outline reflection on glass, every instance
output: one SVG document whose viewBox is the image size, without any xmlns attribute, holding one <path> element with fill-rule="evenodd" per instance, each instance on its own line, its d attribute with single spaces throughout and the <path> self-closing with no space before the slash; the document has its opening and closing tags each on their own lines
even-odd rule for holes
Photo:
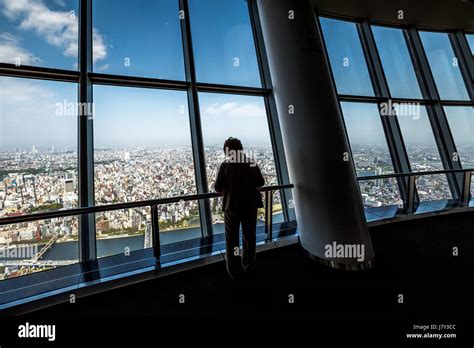
<svg viewBox="0 0 474 348">
<path fill-rule="evenodd" d="M 0 226 L 0 279 L 3 280 L 30 274 L 72 264 L 78 262 L 78 219 L 76 215 L 70 217 L 58 218 Z"/>
<path fill-rule="evenodd" d="M 124 202 L 133 202 L 159 198 L 191 195 L 196 193 L 195 176 L 186 93 L 182 92 L 119 87 L 94 86 L 95 109 L 94 128 L 95 197 L 97 205 Z M 183 225 L 185 220 L 198 218 L 196 201 L 188 203 L 159 206 L 159 215 L 165 214 L 165 221 L 170 221 L 177 227 Z M 130 212 L 128 210 L 111 213 L 117 223 L 130 221 Z M 144 212 L 138 212 L 142 222 L 148 221 Z M 98 238 L 108 236 L 98 234 Z M 129 233 L 122 227 L 125 235 Z"/>
<path fill-rule="evenodd" d="M 0 1 L 0 62 L 14 64 L 18 66 L 36 66 L 76 70 L 78 66 L 78 0 L 46 1 L 13 1 Z"/>
<path fill-rule="evenodd" d="M 20 215 L 77 207 L 77 84 L 5 77 L 0 77 L 0 218 L 11 215 Z"/>
<path fill-rule="evenodd" d="M 372 29 L 383 68 L 392 97 L 421 99 L 422 97 L 416 74 L 413 65 L 404 36 L 403 31 L 398 29 L 376 26 L 372 26 Z"/>
<path fill-rule="evenodd" d="M 474 107 L 450 106 L 443 107 L 444 108 L 455 143 L 458 154 L 463 168 L 474 168 Z"/>
<path fill-rule="evenodd" d="M 252 159 L 256 161 L 265 179 L 265 186 L 278 184 L 275 164 L 268 125 L 268 121 L 263 98 L 259 97 L 228 95 L 209 93 L 200 93 L 201 118 L 206 161 L 206 168 L 209 188 L 212 192 L 219 166 L 224 160 L 223 143 L 229 137 L 236 137 L 241 140 L 246 154 Z M 221 206 L 221 199 L 211 200 L 211 206 L 213 214 L 213 222 L 218 223 L 222 221 Z M 278 208 L 280 201 L 279 195 L 274 195 L 274 209 Z"/>
<path fill-rule="evenodd" d="M 448 34 L 436 32 L 420 32 L 420 37 L 430 65 L 437 87 L 441 99 L 448 100 L 465 100 L 469 99 L 465 84 L 460 69 L 458 59 L 455 54 L 451 45 Z"/>
<path fill-rule="evenodd" d="M 191 26 L 197 78 L 198 82 L 261 87 L 261 83 L 252 31 L 250 22 L 248 5 L 246 1 L 238 0 L 190 0 L 189 5 Z"/>
<path fill-rule="evenodd" d="M 335 80 L 338 93 L 340 94 L 373 96 L 374 92 L 357 30 L 356 24 L 350 22 L 326 18 L 320 18 L 321 25 L 331 66 Z"/>
<path fill-rule="evenodd" d="M 93 17 L 95 29 L 94 36 L 94 72 L 101 73 L 179 80 L 184 80 L 184 65 L 179 14 L 178 1 L 170 0 L 135 0 L 131 2 L 127 0 L 99 0 L 93 2 Z"/>
<path fill-rule="evenodd" d="M 377 105 L 370 103 L 358 103 L 342 102 L 341 105 L 344 117 L 346 127 L 352 151 L 352 155 L 358 176 L 378 175 L 382 174 L 393 173 L 393 167 Z"/>
</svg>

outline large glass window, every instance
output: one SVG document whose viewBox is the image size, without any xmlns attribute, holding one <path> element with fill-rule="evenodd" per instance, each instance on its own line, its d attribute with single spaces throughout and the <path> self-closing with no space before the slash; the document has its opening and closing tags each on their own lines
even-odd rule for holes
<svg viewBox="0 0 474 348">
<path fill-rule="evenodd" d="M 419 172 L 443 170 L 452 157 L 455 162 L 457 157 L 472 166 L 471 146 L 472 106 L 467 106 L 470 100 L 467 85 L 471 81 L 463 75 L 461 63 L 455 55 L 457 44 L 448 33 L 419 31 L 422 46 L 413 44 L 412 36 L 417 34 L 405 29 L 319 17 L 321 27 L 352 151 L 352 157 L 358 177 L 393 173 L 392 158 L 398 170 Z M 373 208 L 388 205 L 406 206 L 407 201 L 401 202 L 396 179 L 375 178 L 371 180 L 359 178 L 360 187 L 368 219 L 388 218 L 397 212 L 395 207 Z M 444 209 L 449 199 L 453 198 L 450 184 L 446 175 L 416 175 L 416 197 L 427 204 L 420 205 L 416 212 Z M 465 107 L 444 107 L 460 154 L 440 153 L 452 145 L 450 139 L 435 139 L 435 133 L 442 137 L 450 129 L 438 129 L 444 124 L 437 121 L 444 117 L 439 108 L 444 102 L 454 100 L 460 105 L 466 103 Z M 425 97 L 422 91 L 437 87 L 439 98 L 433 101 L 437 107 L 421 105 L 419 101 Z M 420 75 L 429 68 L 434 78 L 435 86 L 430 86 L 431 80 Z M 375 96 L 371 77 L 380 86 L 379 95 Z M 472 50 L 474 44 L 473 35 L 468 33 L 467 39 Z M 380 61 L 376 59 L 366 60 L 369 55 L 378 56 Z M 399 187 L 407 197 L 406 186 Z M 424 67 L 426 55 L 428 66 Z"/>
<path fill-rule="evenodd" d="M 103 257 L 134 252 L 131 259 L 150 257 L 151 253 L 139 251 L 152 247 L 157 218 L 162 246 L 202 237 L 201 222 L 209 216 L 202 216 L 198 202 L 184 198 L 201 192 L 199 184 L 208 180 L 211 193 L 218 166 L 223 159 L 222 146 L 227 136 L 241 137 L 248 154 L 259 164 L 268 186 L 278 183 L 266 106 L 267 91 L 263 89 L 250 17 L 250 6 L 245 0 L 189 0 L 189 13 L 180 12 L 181 1 L 175 0 L 92 0 L 92 21 L 79 21 L 80 0 L 0 0 L 0 64 L 13 63 L 22 78 L 0 76 L 0 218 L 69 209 L 92 204 L 100 206 L 123 203 L 147 204 L 145 200 L 169 198 L 168 203 L 149 206 L 114 209 L 95 213 L 92 225 L 76 216 L 53 218 L 36 215 L 37 221 L 0 225 L 0 280 L 75 263 L 82 257 Z M 32 246 L 35 251 L 21 258 L 6 256 L 17 246 Z M 275 224 L 284 220 L 280 195 L 276 192 L 274 199 Z M 95 232 L 97 250 L 79 248 L 79 241 L 94 237 L 82 235 Z M 179 254 L 179 243 L 162 249 L 164 258 Z M 196 76 L 186 76 L 185 71 L 192 68 L 192 60 L 184 59 L 184 51 L 194 55 Z M 92 51 L 92 60 L 78 66 L 78 58 L 82 50 Z M 222 218 L 219 200 L 213 200 L 213 222 Z M 86 73 L 94 85 L 91 91 L 79 85 Z M 205 83 L 215 84 L 212 94 L 199 92 Z M 79 179 L 78 164 L 94 167 L 92 172 L 84 171 Z M 92 40 L 78 40 L 83 29 L 92 34 Z M 201 112 L 187 105 L 199 97 Z M 103 262 L 122 262 L 124 258 L 118 256 Z M 194 170 L 197 165 L 207 166 L 204 172 Z M 183 40 L 182 29 L 187 32 L 189 40 Z M 65 268 L 59 272 L 75 272 L 74 268 Z M 200 149 L 202 124 L 204 148 Z M 214 234 L 224 230 L 215 226 Z M 263 224 L 260 211 L 258 224 Z"/>
<path fill-rule="evenodd" d="M 412 171 L 427 171 L 442 170 L 443 168 L 440 158 L 439 152 L 429 120 L 427 111 L 425 106 L 418 106 L 418 114 L 410 115 L 402 115 L 398 116 L 398 120 L 402 133 L 405 145 L 410 161 Z"/>
<path fill-rule="evenodd" d="M 207 176 L 210 190 L 212 191 L 220 164 L 224 161 L 223 144 L 228 137 L 236 137 L 241 140 L 246 154 L 252 159 L 256 161 L 265 179 L 265 185 L 278 185 L 275 164 L 264 101 L 262 97 L 242 96 L 208 93 L 200 93 L 200 99 L 202 126 L 206 160 Z M 221 198 L 211 201 L 215 234 L 223 232 L 223 214 L 221 210 Z M 274 220 L 281 219 L 281 208 L 280 195 L 276 194 L 274 198 L 274 213 L 279 214 Z M 261 220 L 263 214 L 259 214 Z"/>
<path fill-rule="evenodd" d="M 27 0 L 22 1 L 6 0 L 0 2 L 0 62 L 14 64 L 18 66 L 37 66 L 77 70 L 78 54 L 78 0 L 48 1 L 39 1 Z"/>
<path fill-rule="evenodd" d="M 344 21 L 325 18 L 320 18 L 320 21 L 329 58 L 336 84 L 337 90 L 339 94 L 373 96 L 374 93 L 366 62 L 362 48 L 356 24 Z"/>
<path fill-rule="evenodd" d="M 443 166 L 441 161 L 439 152 L 432 130 L 428 116 L 427 109 L 423 106 L 419 106 L 419 113 L 410 116 L 404 115 L 399 116 L 398 119 L 409 158 L 412 171 L 430 171 L 443 170 Z M 417 188 L 420 201 L 434 201 L 449 198 L 453 198 L 445 175 L 430 175 L 428 176 L 421 176 L 417 178 Z"/>
<path fill-rule="evenodd" d="M 465 168 L 474 168 L 474 108 L 465 106 L 465 107 L 446 106 L 444 109 L 446 114 L 455 143 L 459 158 L 464 169 Z"/>
<path fill-rule="evenodd" d="M 4 77 L 0 77 L 0 218 L 11 216 L 30 214 L 77 207 L 77 84 Z M 35 221 L 25 223 L 0 226 L 0 248 L 3 252 L 0 261 L 0 277 L 8 278 L 71 263 L 77 259 L 77 246 L 78 234 L 76 217 L 69 217 Z"/>
<path fill-rule="evenodd" d="M 24 214 L 77 207 L 77 84 L 24 79 L 7 77 L 0 77 L 0 217 L 16 214 Z"/>
<path fill-rule="evenodd" d="M 468 100 L 469 98 L 464 80 L 460 68 L 460 63 L 453 50 L 448 34 L 435 32 L 420 32 L 420 37 L 435 80 L 438 91 L 441 99 L 448 100 Z"/>
<path fill-rule="evenodd" d="M 420 89 L 417 78 L 404 36 L 404 30 L 377 26 L 372 26 L 374 37 L 390 91 L 392 97 L 403 98 L 421 99 L 422 95 Z"/>
<path fill-rule="evenodd" d="M 184 66 L 179 14 L 178 1 L 172 0 L 136 0 L 132 3 L 128 0 L 99 0 L 93 2 L 93 18 L 96 29 L 94 33 L 94 71 L 98 73 L 105 73 L 121 75 L 129 75 L 165 79 L 184 80 Z M 126 25 L 123 24 L 126 17 Z"/>
<path fill-rule="evenodd" d="M 261 86 L 255 47 L 249 16 L 248 2 L 241 0 L 190 0 L 189 4 L 194 53 L 196 65 L 196 75 L 199 82 L 257 87 Z"/>
<path fill-rule="evenodd" d="M 195 176 L 186 92 L 122 87 L 94 86 L 95 107 L 94 130 L 95 152 L 95 182 L 96 204 L 106 204 L 122 202 L 133 202 L 152 199 L 190 195 L 196 193 Z M 104 238 L 110 235 L 126 235 L 139 234 L 142 240 L 146 229 L 150 214 L 147 209 L 133 209 L 108 212 L 100 215 L 104 218 L 97 222 L 98 238 Z M 196 202 L 183 202 L 159 207 L 163 223 L 163 230 L 188 226 L 190 221 L 194 223 L 199 216 Z"/>
<path fill-rule="evenodd" d="M 393 173 L 393 167 L 390 155 L 381 121 L 377 104 L 371 103 L 362 103 L 342 102 L 341 106 L 350 143 L 352 152 L 352 157 L 355 167 L 358 176 L 364 176 L 379 175 Z M 376 179 L 359 182 L 363 201 L 366 207 L 376 207 L 393 205 L 400 206 L 402 203 L 396 180 L 390 179 Z"/>
<path fill-rule="evenodd" d="M 377 104 L 369 103 L 360 103 L 342 102 L 341 105 L 352 151 L 353 158 L 357 173 L 360 176 L 377 175 L 389 173 L 393 173 L 393 167 L 390 155 L 381 121 Z"/>
<path fill-rule="evenodd" d="M 223 146 L 225 140 L 229 137 L 238 137 L 241 141 L 247 154 L 258 163 L 267 185 L 277 184 L 277 179 L 274 159 L 264 101 L 262 97 L 243 96 L 207 93 L 200 93 L 201 115 L 209 189 L 213 188 L 218 168 L 224 159 Z"/>
</svg>

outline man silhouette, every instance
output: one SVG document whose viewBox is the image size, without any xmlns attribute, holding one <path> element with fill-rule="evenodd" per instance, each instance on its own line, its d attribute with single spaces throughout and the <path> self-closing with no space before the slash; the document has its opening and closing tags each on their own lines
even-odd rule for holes
<svg viewBox="0 0 474 348">
<path fill-rule="evenodd" d="M 227 159 L 220 166 L 214 187 L 216 191 L 224 195 L 222 208 L 224 212 L 226 244 L 226 256 L 227 270 L 232 279 L 240 276 L 245 272 L 252 272 L 255 268 L 256 236 L 256 228 L 257 212 L 258 208 L 263 207 L 262 198 L 256 188 L 264 186 L 265 181 L 257 164 L 249 159 L 243 152 L 243 147 L 239 139 L 230 137 L 225 141 L 223 149 Z M 239 251 L 239 228 L 242 224 L 243 253 L 241 259 Z"/>
</svg>

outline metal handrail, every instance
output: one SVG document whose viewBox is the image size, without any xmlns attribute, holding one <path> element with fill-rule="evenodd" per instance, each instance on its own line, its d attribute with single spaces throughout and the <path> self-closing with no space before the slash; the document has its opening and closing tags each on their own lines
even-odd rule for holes
<svg viewBox="0 0 474 348">
<path fill-rule="evenodd" d="M 463 174 L 463 178 L 460 197 L 459 198 L 460 203 L 464 206 L 469 206 L 471 197 L 470 188 L 471 190 L 472 175 L 474 168 L 470 169 L 455 169 L 432 171 L 398 173 L 357 177 L 358 181 L 368 181 L 380 179 L 401 178 L 408 177 L 407 197 L 406 201 L 404 200 L 405 209 L 407 214 L 412 214 L 415 210 L 416 184 L 416 178 L 420 176 L 454 174 Z"/>
<path fill-rule="evenodd" d="M 118 203 L 88 207 L 75 208 L 64 210 L 60 210 L 26 215 L 12 216 L 0 218 L 0 226 L 10 224 L 25 222 L 70 216 L 95 213 L 116 210 L 126 209 L 150 206 L 165 204 L 176 203 L 182 201 L 190 201 L 214 198 L 222 196 L 222 194 L 216 193 L 205 193 L 203 194 L 198 194 L 185 196 L 161 198 L 134 202 Z M 267 186 L 257 189 L 260 192 L 278 191 L 284 189 L 290 189 L 294 187 L 293 183 L 283 185 Z"/>
<path fill-rule="evenodd" d="M 120 203 L 98 206 L 78 208 L 33 214 L 1 218 L 0 221 L 0 226 L 4 225 L 13 224 L 24 222 L 41 220 L 60 217 L 72 216 L 86 214 L 92 214 L 100 212 L 149 206 L 151 208 L 152 242 L 154 256 L 157 264 L 160 264 L 161 250 L 158 207 L 161 204 L 167 204 L 179 202 L 215 198 L 223 195 L 220 193 L 206 193 L 186 196 L 155 199 L 136 202 Z M 265 193 L 265 232 L 269 240 L 272 241 L 272 221 L 273 209 L 272 198 L 275 191 L 294 188 L 293 183 L 284 185 L 270 186 L 259 188 L 257 190 Z"/>
<path fill-rule="evenodd" d="M 400 178 L 404 177 L 417 176 L 421 176 L 441 174 L 452 174 L 461 173 L 474 172 L 474 168 L 470 169 L 454 169 L 434 171 L 426 171 L 414 172 L 398 173 L 386 174 L 370 176 L 363 176 L 357 177 L 358 181 L 367 181 L 379 179 Z"/>
</svg>

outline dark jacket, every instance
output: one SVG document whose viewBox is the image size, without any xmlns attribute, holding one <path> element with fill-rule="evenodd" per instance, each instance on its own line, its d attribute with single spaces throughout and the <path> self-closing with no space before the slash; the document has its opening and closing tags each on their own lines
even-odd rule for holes
<svg viewBox="0 0 474 348">
<path fill-rule="evenodd" d="M 233 163 L 226 161 L 221 164 L 214 187 L 216 191 L 224 193 L 222 211 L 249 209 L 255 209 L 263 207 L 262 198 L 260 193 L 255 189 L 264 186 L 265 182 L 257 163 Z"/>
</svg>

